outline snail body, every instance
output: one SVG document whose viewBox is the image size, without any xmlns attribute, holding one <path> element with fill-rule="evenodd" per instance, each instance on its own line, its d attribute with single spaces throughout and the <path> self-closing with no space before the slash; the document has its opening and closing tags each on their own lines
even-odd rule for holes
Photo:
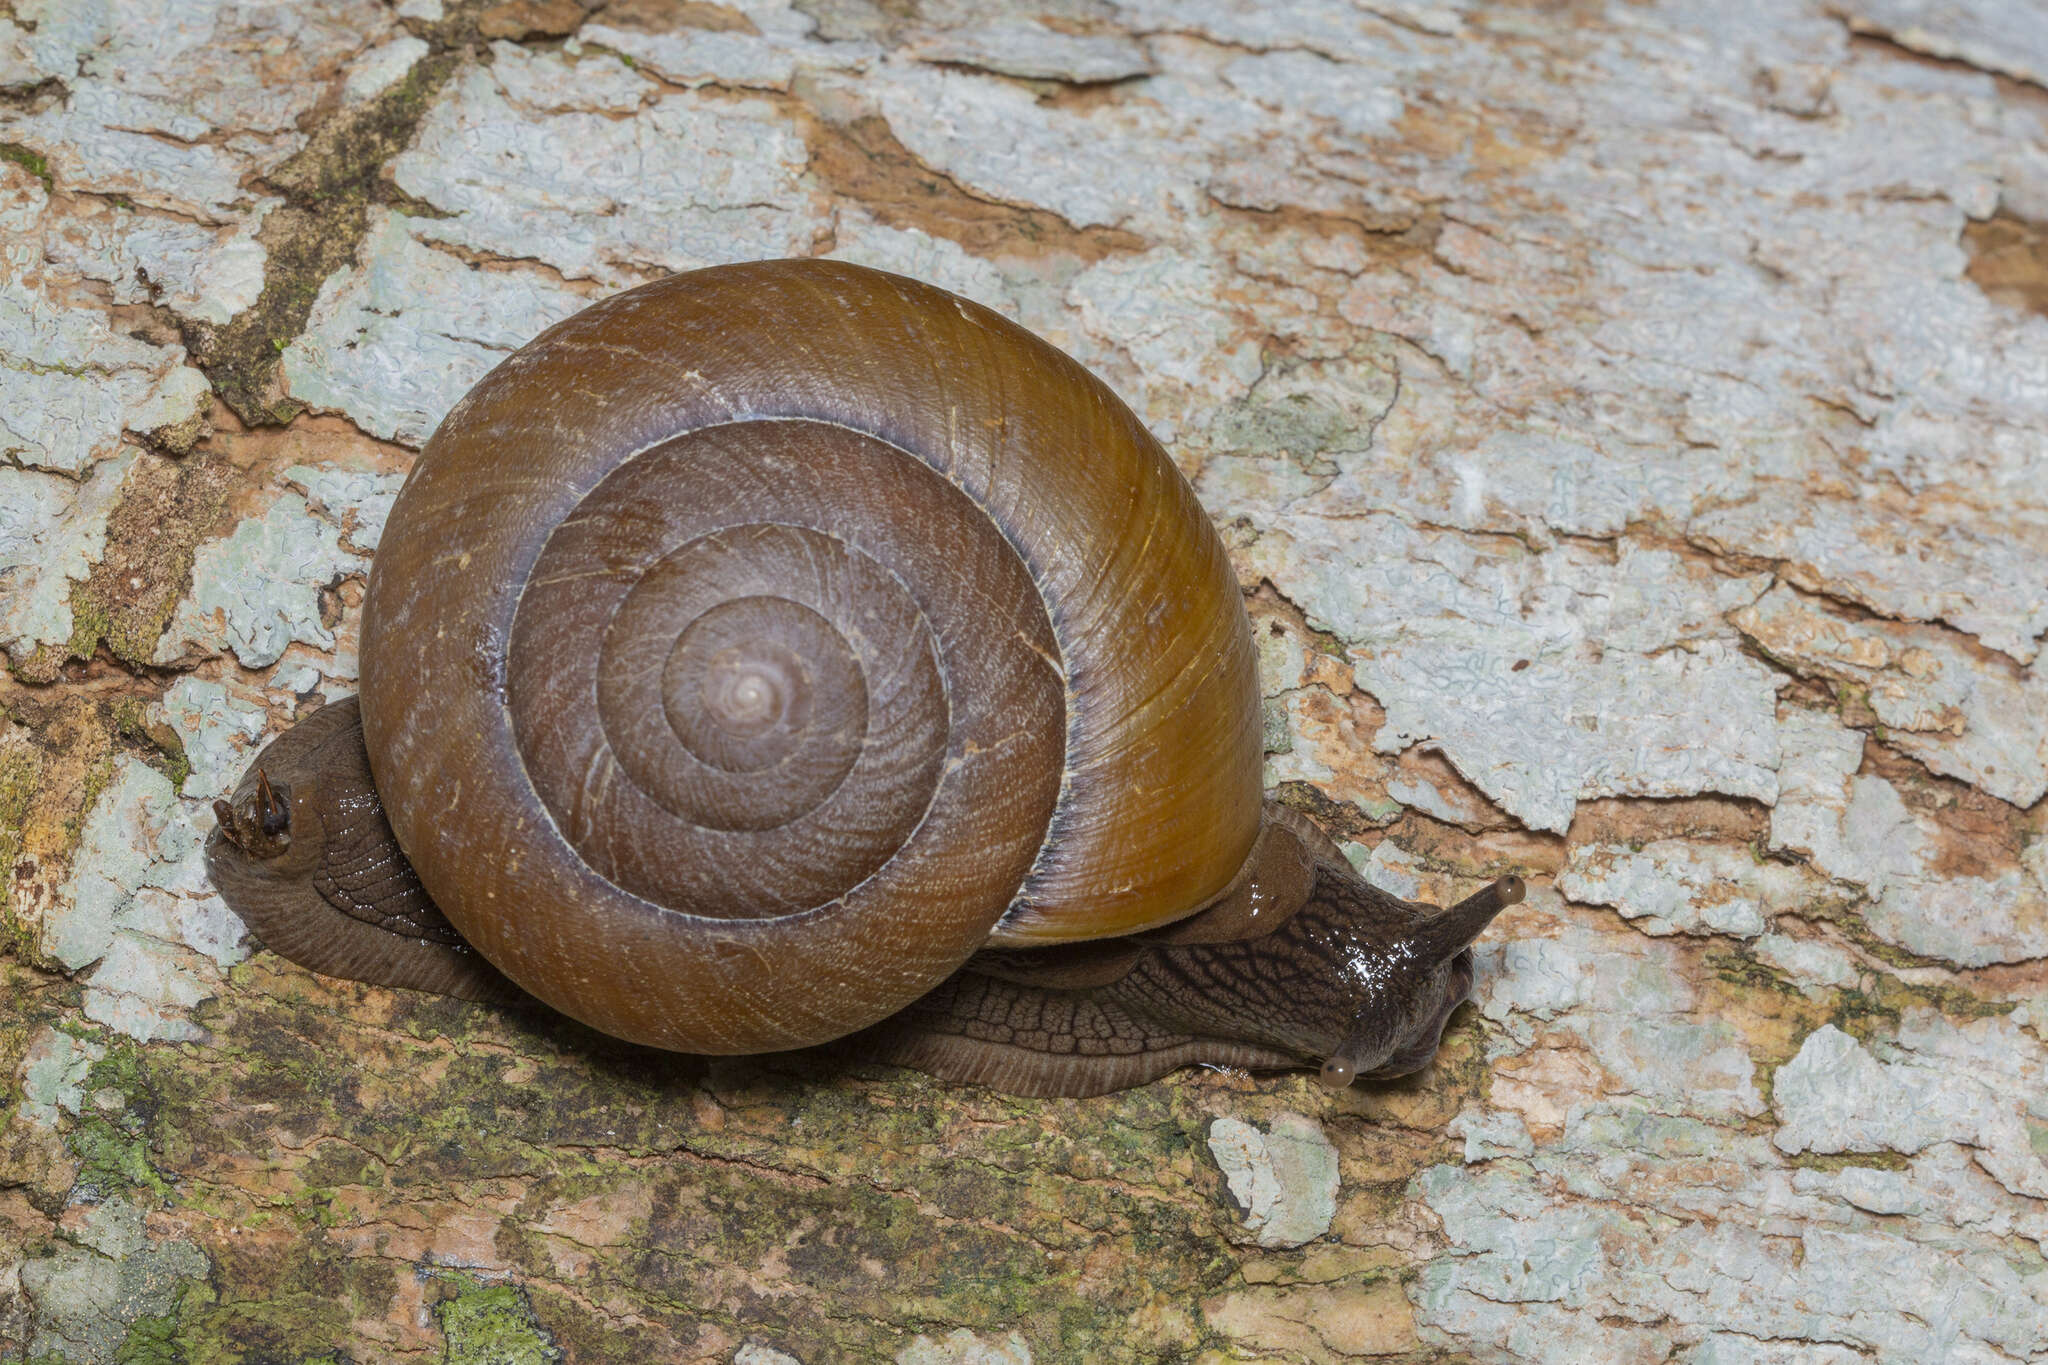
<svg viewBox="0 0 2048 1365">
<path fill-rule="evenodd" d="M 316 971 L 480 998 L 528 993 L 608 1034 L 680 1051 L 736 1054 L 802 1047 L 857 1033 L 876 1055 L 1022 1093 L 1091 1093 L 1143 1082 L 1189 1060 L 1273 1068 L 1320 1060 L 1331 1083 L 1423 1065 L 1471 980 L 1469 942 L 1520 889 L 1511 879 L 1442 914 L 1373 891 L 1313 826 L 1261 798 L 1258 685 L 1248 625 L 1220 540 L 1166 454 L 1104 384 L 1028 331 L 945 291 L 842 263 L 782 260 L 701 270 L 615 295 L 555 327 L 500 365 L 452 410 L 416 466 L 387 521 L 363 611 L 361 704 L 328 706 L 271 743 L 220 816 L 208 859 L 216 884 L 262 941 Z"/>
</svg>

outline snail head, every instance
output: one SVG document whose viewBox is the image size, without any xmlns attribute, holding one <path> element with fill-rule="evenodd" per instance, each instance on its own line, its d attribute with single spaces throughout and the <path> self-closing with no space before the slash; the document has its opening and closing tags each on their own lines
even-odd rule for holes
<svg viewBox="0 0 2048 1365">
<path fill-rule="evenodd" d="M 214 802 L 218 826 L 206 843 L 210 880 L 264 945 L 323 974 L 487 1000 L 518 999 L 519 993 L 466 944 L 427 895 L 390 831 L 367 762 L 356 698 L 348 698 L 319 710 L 268 743 L 230 798 Z"/>
<path fill-rule="evenodd" d="M 284 854 L 291 847 L 291 809 L 289 784 L 271 784 L 266 768 L 259 766 L 254 770 L 255 784 L 246 783 L 233 802 L 218 798 L 213 805 L 221 838 L 249 857 L 266 860 Z"/>
<path fill-rule="evenodd" d="M 321 807 L 327 793 L 331 720 L 294 726 L 268 742 L 231 794 L 212 803 L 218 826 L 207 842 L 206 853 L 210 876 L 229 904 L 262 935 L 268 921 L 284 908 L 313 895 L 310 879 L 321 864 L 326 839 Z"/>
<path fill-rule="evenodd" d="M 1344 1089 L 1360 1076 L 1383 1080 L 1408 1075 L 1425 1067 L 1433 1057 L 1452 1013 L 1469 997 L 1473 980 L 1472 941 L 1501 910 L 1524 899 L 1526 888 L 1519 876 L 1502 879 L 1447 909 L 1430 913 L 1430 907 L 1391 902 L 1416 914 L 1403 926 L 1395 913 L 1365 919 L 1366 933 L 1333 955 L 1332 963 L 1355 997 L 1357 1006 L 1348 1029 L 1324 1059 L 1317 1079 L 1328 1088 Z"/>
<path fill-rule="evenodd" d="M 1366 883 L 1333 847 L 1315 862 L 1298 911 L 1265 935 L 1178 943 L 1145 951 L 1111 990 L 1124 1010 L 1156 1020 L 1162 1027 L 1209 1040 L 1239 1040 L 1245 1047 L 1196 1045 L 1194 1058 L 1255 1067 L 1316 1066 L 1322 1084 L 1341 1090 L 1360 1076 L 1383 1081 L 1427 1067 L 1453 1012 L 1469 997 L 1474 977 L 1471 944 L 1501 910 L 1525 898 L 1521 878 L 1505 877 L 1448 909 L 1402 900 Z"/>
</svg>

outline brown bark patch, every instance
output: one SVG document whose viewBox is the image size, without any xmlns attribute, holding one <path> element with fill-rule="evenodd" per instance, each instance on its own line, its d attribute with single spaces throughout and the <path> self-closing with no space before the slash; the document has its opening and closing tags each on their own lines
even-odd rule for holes
<svg viewBox="0 0 2048 1365">
<path fill-rule="evenodd" d="M 611 27 L 654 33 L 688 29 L 712 32 L 735 32 L 758 35 L 759 29 L 744 12 L 701 0 L 612 0 L 603 9 L 602 22 Z"/>
<path fill-rule="evenodd" d="M 219 457 L 202 453 L 178 461 L 147 453 L 138 457 L 121 500 L 110 516 L 105 554 L 86 579 L 73 588 L 71 602 L 75 626 L 67 648 L 73 658 L 89 658 L 103 642 L 116 659 L 133 668 L 147 665 L 165 628 L 189 585 L 196 545 L 216 523 L 225 504 L 235 471 Z"/>
<path fill-rule="evenodd" d="M 860 205 L 883 224 L 952 240 L 973 254 L 991 258 L 1066 255 L 1090 264 L 1116 253 L 1143 251 L 1149 243 L 1135 233 L 1106 227 L 1076 228 L 1052 212 L 980 199 L 917 159 L 896 137 L 880 115 L 862 115 L 842 124 L 810 116 L 804 117 L 804 136 L 810 150 L 809 170 L 832 194 Z"/>
<path fill-rule="evenodd" d="M 1418 745 L 1403 752 L 1395 761 L 1396 783 L 1425 783 L 1433 789 L 1441 807 L 1434 817 L 1475 832 L 1518 829 L 1517 822 L 1460 773 L 1453 764 L 1438 751 Z M 1397 785 L 1394 789 L 1397 798 L 1408 789 Z"/>
<path fill-rule="evenodd" d="M 562 37 L 574 32 L 584 21 L 586 10 L 577 0 L 514 0 L 483 10 L 477 17 L 477 31 L 483 38 L 519 41 L 530 38 Z"/>
<path fill-rule="evenodd" d="M 1986 220 L 1965 224 L 1962 242 L 1971 259 L 1965 273 L 1992 301 L 2016 309 L 2048 317 L 2048 225 L 2030 222 L 2003 211 Z"/>
<path fill-rule="evenodd" d="M 1605 1098 L 1614 1083 L 1575 1039 L 1560 1036 L 1557 1046 L 1541 1046 L 1496 1064 L 1488 1096 L 1493 1105 L 1520 1113 L 1531 1136 L 1545 1142 L 1562 1134 L 1568 1112 L 1574 1103 L 1592 1103 Z"/>
<path fill-rule="evenodd" d="M 1489 830 L 1477 838 L 1470 832 L 1410 808 L 1388 828 L 1385 835 L 1409 853 L 1432 865 L 1463 876 L 1490 877 L 1515 873 L 1526 876 L 1551 877 L 1562 870 L 1566 857 L 1566 841 L 1558 835 L 1516 828 Z"/>
<path fill-rule="evenodd" d="M 1579 801 L 1567 838 L 1572 846 L 1597 843 L 1632 844 L 1671 839 L 1758 844 L 1768 839 L 1770 811 L 1759 802 L 1712 795 L 1676 799 L 1610 798 Z"/>
<path fill-rule="evenodd" d="M 1929 822 L 1938 833 L 1928 869 L 1939 877 L 1996 877 L 2017 862 L 2026 832 L 2026 813 L 1963 782 L 1935 774 L 1915 760 L 1878 743 L 1866 744 L 1860 774 L 1881 776 L 1893 786 L 1906 806 Z"/>
<path fill-rule="evenodd" d="M 12 845 L 7 887 L 10 917 L 15 935 L 24 946 L 32 944 L 45 915 L 68 876 L 71 854 L 81 837 L 88 812 L 111 776 L 114 735 L 103 708 L 69 695 L 42 707 L 12 701 L 9 708 L 25 718 L 34 734 L 31 746 L 17 740 L 9 746 L 10 783 L 28 795 L 8 842 Z"/>
</svg>

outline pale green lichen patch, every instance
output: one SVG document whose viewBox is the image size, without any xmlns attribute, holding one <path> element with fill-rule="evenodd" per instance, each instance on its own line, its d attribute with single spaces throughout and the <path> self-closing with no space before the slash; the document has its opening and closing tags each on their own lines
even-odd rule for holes
<svg viewBox="0 0 2048 1365">
<path fill-rule="evenodd" d="M 0 468 L 0 647 L 6 648 L 10 669 L 25 682 L 54 682 L 71 653 L 70 642 L 83 629 L 91 641 L 103 633 L 81 625 L 74 612 L 74 597 L 106 554 L 110 519 L 126 493 L 129 477 L 142 455 L 127 447 L 96 464 L 78 481 L 42 471 Z M 86 611 L 97 610 L 88 598 Z"/>
<path fill-rule="evenodd" d="M 323 608 L 323 593 L 334 581 L 367 568 L 364 558 L 342 547 L 340 528 L 312 514 L 303 496 L 286 492 L 261 515 L 242 518 L 228 535 L 199 545 L 193 555 L 190 593 L 176 605 L 155 647 L 151 662 L 170 666 L 197 656 L 232 651 L 246 668 L 274 665 L 294 641 L 332 650 L 337 642 Z"/>
<path fill-rule="evenodd" d="M 342 529 L 347 546 L 365 553 L 373 553 L 380 542 L 383 528 L 404 480 L 404 475 L 377 473 L 333 466 L 294 465 L 283 471 L 284 480 L 303 492 L 314 512 L 336 523 Z"/>
<path fill-rule="evenodd" d="M 1259 1246 L 1271 1248 L 1295 1247 L 1322 1237 L 1331 1227 L 1339 1183 L 1338 1154 L 1319 1124 L 1302 1114 L 1284 1113 L 1276 1117 L 1267 1131 L 1226 1116 L 1217 1119 L 1208 1132 L 1207 1144 L 1224 1175 L 1232 1198 L 1245 1214 L 1244 1234 Z"/>
<path fill-rule="evenodd" d="M 80 1164 L 72 1197 L 135 1200 L 139 1206 L 157 1206 L 171 1198 L 171 1186 L 153 1164 L 151 1122 L 158 1108 L 139 1047 L 125 1037 L 102 1035 L 76 1039 L 75 1046 L 89 1061 L 77 1086 L 77 1103 L 64 1105 L 73 1116 L 64 1134 L 65 1144 Z"/>
<path fill-rule="evenodd" d="M 948 1333 L 940 1340 L 921 1334 L 894 1357 L 897 1365 L 1033 1365 L 1033 1356 L 1025 1339 L 1015 1332 L 999 1337 L 987 1338 L 963 1328 Z"/>
<path fill-rule="evenodd" d="M 262 292 L 255 303 L 224 326 L 193 322 L 186 329 L 187 344 L 219 395 L 246 423 L 283 423 L 303 408 L 282 390 L 278 375 L 280 351 L 301 331 L 326 278 L 350 263 L 365 232 L 369 204 L 395 193 L 379 176 L 384 165 L 411 141 L 434 96 L 460 65 L 456 53 L 440 52 L 421 58 L 375 96 L 337 111 L 315 130 L 307 146 L 266 177 L 285 194 L 286 204 L 270 213 L 257 237 L 269 258 Z"/>
<path fill-rule="evenodd" d="M 468 1287 L 436 1306 L 434 1311 L 446 1338 L 446 1365 L 554 1365 L 563 1355 L 535 1320 L 531 1306 L 518 1288 L 503 1284 Z"/>
<path fill-rule="evenodd" d="M 284 376 L 295 401 L 344 413 L 365 432 L 407 445 L 420 446 L 462 394 L 515 348 L 585 305 L 583 295 L 526 271 L 478 271 L 455 255 L 419 242 L 412 219 L 383 208 L 374 208 L 356 263 L 328 280 L 300 335 L 283 351 Z M 429 318 L 411 303 L 422 296 L 441 301 L 429 327 L 419 325 Z"/>
<path fill-rule="evenodd" d="M 0 142 L 0 160 L 21 166 L 41 182 L 46 192 L 54 188 L 54 181 L 48 166 L 47 158 L 33 149 L 17 143 Z"/>
<path fill-rule="evenodd" d="M 37 946 L 39 957 L 83 977 L 85 1017 L 138 1040 L 200 1037 L 185 1014 L 213 989 L 217 969 L 240 959 L 241 925 L 218 899 L 208 894 L 201 857 L 204 817 L 195 804 L 179 801 L 167 775 L 135 753 L 117 750 L 108 758 L 106 778 L 92 798 L 67 871 L 42 910 Z"/>
<path fill-rule="evenodd" d="M 261 707 L 229 691 L 224 685 L 188 675 L 176 681 L 165 693 L 160 709 L 163 718 L 159 728 L 168 732 L 179 759 L 176 768 L 165 771 L 181 795 L 210 799 L 226 795 L 234 788 L 267 727 L 267 715 Z"/>
<path fill-rule="evenodd" d="M 140 1352 L 165 1336 L 163 1325 L 175 1308 L 186 1284 L 207 1274 L 207 1258 L 189 1240 L 152 1238 L 144 1228 L 142 1209 L 118 1197 L 89 1208 L 80 1220 L 67 1220 L 68 1238 L 49 1254 L 28 1259 L 21 1268 L 21 1287 L 34 1306 L 34 1330 L 29 1351 L 84 1365 L 109 1365 L 122 1360 L 150 1359 Z M 151 1320 L 134 1346 L 130 1345 L 138 1321 Z"/>
<path fill-rule="evenodd" d="M 103 958 L 113 945 L 120 914 L 140 887 L 178 885 L 190 879 L 189 861 L 196 855 L 200 836 L 164 774 L 132 755 L 122 754 L 114 762 L 111 783 L 90 809 L 68 887 L 44 921 L 41 951 L 74 972 Z"/>
<path fill-rule="evenodd" d="M 421 235 L 503 258 L 536 258 L 572 279 L 593 279 L 613 287 L 645 279 L 649 271 L 686 269 L 727 260 L 809 254 L 825 224 L 821 202 L 802 182 L 809 154 L 794 120 L 771 101 L 660 92 L 650 82 L 600 58 L 587 67 L 550 53 L 532 56 L 500 44 L 490 65 L 466 68 L 422 124 L 416 142 L 391 164 L 397 186 L 449 215 L 415 223 Z M 593 116 L 588 105 L 618 102 L 621 96 L 648 105 L 638 118 Z M 574 140 L 582 153 L 573 163 L 559 155 L 565 140 Z"/>
<path fill-rule="evenodd" d="M 19 1068 L 22 1118 L 51 1128 L 57 1125 L 60 1113 L 79 1114 L 84 1098 L 89 1070 L 106 1054 L 103 1044 L 62 1029 L 44 1029 L 29 1046 Z"/>
<path fill-rule="evenodd" d="M 1268 355 L 1262 358 L 1263 371 L 1242 399 L 1222 411 L 1199 440 L 1215 452 L 1203 465 L 1199 487 L 1205 496 L 1228 505 L 1310 495 L 1328 486 L 1340 471 L 1333 454 L 1360 454 L 1371 449 L 1376 430 L 1399 393 L 1399 367 L 1389 347 L 1381 340 L 1361 344 L 1352 354 L 1325 361 Z"/>
<path fill-rule="evenodd" d="M 5 875 L 5 884 L 0 886 L 0 955 L 13 949 L 25 937 L 25 928 L 15 906 L 13 873 L 23 846 L 23 836 L 42 766 L 39 752 L 0 717 L 0 873 Z"/>
<path fill-rule="evenodd" d="M 196 812 L 175 801 L 175 784 L 184 781 L 190 765 L 176 731 L 161 722 L 141 697 L 121 691 L 91 696 L 23 691 L 15 709 L 21 723 L 0 726 L 0 863 L 8 873 L 0 923 L 21 960 L 80 970 L 108 954 L 123 930 L 223 958 L 224 907 L 204 901 Z M 108 967 L 99 988 L 128 992 L 120 971 Z"/>
<path fill-rule="evenodd" d="M 0 464 L 45 469 L 78 479 L 123 448 L 123 432 L 183 431 L 206 405 L 206 384 L 202 374 L 185 363 L 184 351 L 117 327 L 98 309 L 72 306 L 62 280 L 12 270 L 0 280 Z M 42 231 L 38 213 L 7 212 L 7 193 L 0 187 L 0 214 L 6 218 L 6 238 L 33 253 Z"/>
</svg>

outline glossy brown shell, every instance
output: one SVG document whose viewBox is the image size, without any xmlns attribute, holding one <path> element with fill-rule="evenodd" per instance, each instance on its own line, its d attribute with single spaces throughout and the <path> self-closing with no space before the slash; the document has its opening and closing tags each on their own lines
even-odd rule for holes
<svg viewBox="0 0 2048 1365">
<path fill-rule="evenodd" d="M 435 899 L 470 942 L 526 989 L 607 1033 L 681 1050 L 741 1053 L 822 1042 L 894 1013 L 986 944 L 1051 943 L 1127 933 L 1182 918 L 1228 887 L 1258 837 L 1261 804 L 1257 682 L 1248 626 L 1218 538 L 1192 492 L 1144 427 L 1100 382 L 1054 348 L 988 309 L 914 281 L 841 263 L 790 260 L 704 269 L 613 296 L 552 329 L 503 363 L 449 413 L 396 502 L 371 579 L 362 638 L 363 720 L 373 770 L 397 837 Z M 693 709 L 744 656 L 744 677 L 778 683 L 771 730 L 708 733 Z"/>
</svg>

